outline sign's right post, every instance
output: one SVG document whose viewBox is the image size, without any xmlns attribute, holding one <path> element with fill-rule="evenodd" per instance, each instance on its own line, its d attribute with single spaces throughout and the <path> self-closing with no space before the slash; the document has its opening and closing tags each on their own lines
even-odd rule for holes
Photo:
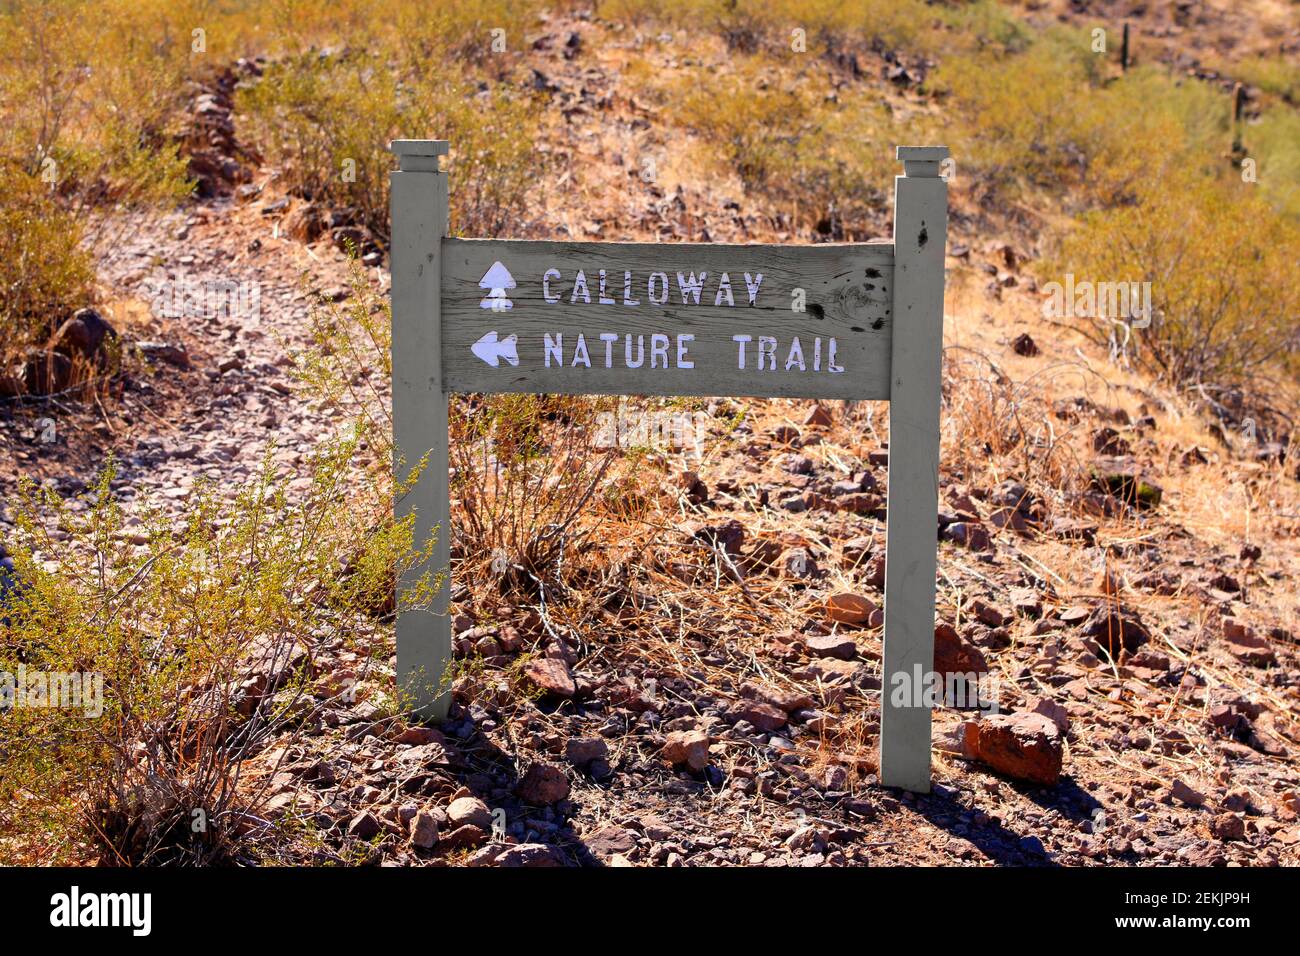
<svg viewBox="0 0 1300 956">
<path fill-rule="evenodd" d="M 934 618 L 936 589 L 939 428 L 947 207 L 947 186 L 939 167 L 948 156 L 946 147 L 898 147 L 896 156 L 904 165 L 904 174 L 895 178 L 894 231 L 895 256 L 892 349 L 889 404 L 890 426 L 886 544 L 885 616 L 879 772 L 880 783 L 916 792 L 929 792 L 931 783 L 931 713 L 925 689 L 933 664 Z"/>
</svg>

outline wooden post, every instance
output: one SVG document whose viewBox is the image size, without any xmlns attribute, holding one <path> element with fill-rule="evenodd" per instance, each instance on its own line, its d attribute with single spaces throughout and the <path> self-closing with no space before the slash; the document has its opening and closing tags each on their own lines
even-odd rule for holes
<svg viewBox="0 0 1300 956">
<path fill-rule="evenodd" d="M 1129 32 L 1130 28 L 1128 23 L 1124 23 L 1122 34 L 1121 61 L 1121 66 L 1122 72 L 1126 72 L 1129 65 Z"/>
<path fill-rule="evenodd" d="M 418 482 L 394 503 L 398 517 L 415 512 L 415 546 L 422 547 L 432 533 L 437 539 L 429 564 L 410 569 L 398 583 L 399 596 L 427 571 L 443 578 L 430 610 L 397 614 L 397 689 L 416 716 L 425 720 L 445 718 L 450 704 L 450 688 L 442 685 L 444 672 L 451 659 L 448 452 L 448 402 L 443 383 L 441 340 L 442 239 L 449 233 L 449 199 L 447 177 L 438 159 L 449 151 L 446 140 L 395 140 L 389 148 L 399 159 L 399 169 L 390 173 L 393 420 L 396 476 L 402 480 L 427 454 L 428 460 Z"/>
<path fill-rule="evenodd" d="M 898 147 L 897 154 L 906 174 L 895 178 L 893 328 L 889 405 L 890 429 L 888 480 L 884 642 L 879 775 L 882 784 L 917 792 L 929 792 L 931 760 L 931 711 L 923 695 L 933 666 L 940 402 L 947 205 L 947 185 L 938 168 L 949 152 L 945 147 Z"/>
</svg>

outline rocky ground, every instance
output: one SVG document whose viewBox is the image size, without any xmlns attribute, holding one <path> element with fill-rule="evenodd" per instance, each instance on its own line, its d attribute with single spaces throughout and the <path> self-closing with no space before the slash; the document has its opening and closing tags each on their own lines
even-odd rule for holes
<svg viewBox="0 0 1300 956">
<path fill-rule="evenodd" d="M 708 404 L 709 453 L 663 451 L 652 459 L 653 501 L 641 517 L 594 541 L 581 560 L 598 578 L 547 612 L 535 595 L 504 591 L 492 580 L 465 579 L 452 594 L 459 677 L 451 719 L 434 729 L 385 718 L 375 702 L 392 680 L 391 637 L 366 652 L 323 639 L 306 650 L 322 702 L 341 680 L 360 677 L 355 703 L 332 699 L 307 731 L 259 754 L 249 778 L 270 796 L 261 812 L 279 828 L 269 859 L 475 865 L 1268 865 L 1300 863 L 1297 602 L 1298 475 L 1285 447 L 1243 445 L 1228 418 L 1213 420 L 1038 318 L 1020 253 L 1001 239 L 962 234 L 958 216 L 948 305 L 936 670 L 989 676 L 985 698 L 999 713 L 944 707 L 936 712 L 935 791 L 923 797 L 884 789 L 876 781 L 887 432 L 884 407 L 753 401 Z M 4 483 L 26 472 L 77 498 L 107 446 L 122 460 L 115 488 L 128 507 L 159 506 L 179 515 L 202 478 L 233 494 L 270 451 L 281 475 L 299 476 L 316 439 L 339 424 L 292 386 L 291 353 L 304 346 L 312 300 L 346 298 L 346 264 L 334 232 L 300 242 L 303 200 L 279 195 L 273 172 L 220 136 L 207 194 L 174 218 L 139 224 L 100 261 L 108 320 L 148 356 L 115 401 L 100 409 L 63 404 L 7 414 Z M 571 176 L 543 188 L 545 203 L 564 207 L 550 235 L 778 240 L 781 224 L 741 210 L 716 216 L 726 184 L 665 191 L 628 175 L 624 160 L 656 135 L 606 64 L 565 57 L 595 26 L 561 22 L 531 56 L 567 120 L 552 148 L 567 156 L 585 191 L 632 191 L 595 218 L 577 203 Z M 171 297 L 174 290 L 257 289 L 259 309 L 210 312 Z M 233 124 L 217 87 L 195 100 L 196 123 Z M 387 287 L 381 260 L 371 257 L 376 288 Z M 42 440 L 40 419 L 55 419 L 56 439 Z M 529 230 L 548 234 L 540 213 Z"/>
</svg>

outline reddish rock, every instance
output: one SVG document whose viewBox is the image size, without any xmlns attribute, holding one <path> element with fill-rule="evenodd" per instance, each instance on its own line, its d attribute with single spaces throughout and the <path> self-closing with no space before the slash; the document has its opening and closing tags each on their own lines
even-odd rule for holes
<svg viewBox="0 0 1300 956">
<path fill-rule="evenodd" d="M 1070 723 L 1068 713 L 1064 707 L 1050 698 L 1044 697 L 1035 700 L 1031 700 L 1026 710 L 1032 713 L 1040 714 L 1053 722 L 1063 737 L 1068 734 Z"/>
<path fill-rule="evenodd" d="M 978 673 L 987 673 L 989 669 L 986 661 L 979 648 L 959 635 L 955 628 L 946 623 L 940 623 L 934 630 L 934 670 L 941 675 Z"/>
<path fill-rule="evenodd" d="M 835 504 L 838 510 L 858 515 L 872 515 L 885 509 L 885 501 L 881 496 L 868 493 L 859 492 L 844 495 L 836 500 Z"/>
<path fill-rule="evenodd" d="M 986 527 L 980 523 L 960 521 L 949 524 L 945 529 L 943 535 L 945 539 L 953 542 L 973 551 L 988 551 L 992 549 L 992 539 Z"/>
<path fill-rule="evenodd" d="M 805 426 L 822 427 L 829 427 L 833 422 L 833 418 L 829 410 L 819 403 L 816 403 L 805 418 L 803 423 Z"/>
<path fill-rule="evenodd" d="M 582 838 L 586 847 L 599 857 L 605 858 L 618 854 L 628 853 L 637 846 L 637 837 L 634 831 L 614 824 L 603 826 Z"/>
<path fill-rule="evenodd" d="M 863 583 L 878 589 L 884 588 L 885 578 L 885 569 L 886 561 L 883 552 L 872 556 L 867 562 L 863 572 Z"/>
<path fill-rule="evenodd" d="M 786 724 L 787 717 L 785 712 L 769 703 L 757 701 L 744 701 L 728 712 L 734 721 L 745 720 L 761 731 L 770 732 L 778 729 Z"/>
<path fill-rule="evenodd" d="M 965 749 L 978 760 L 998 772 L 1011 777 L 1050 786 L 1058 782 L 1062 768 L 1063 754 L 1061 737 L 1056 725 L 1049 719 L 1037 713 L 1020 712 L 1012 715 L 996 715 L 966 724 Z"/>
<path fill-rule="evenodd" d="M 417 812 L 411 822 L 410 828 L 412 845 L 419 848 L 428 849 L 434 846 L 438 840 L 439 826 L 437 817 L 428 811 L 421 810 Z"/>
<path fill-rule="evenodd" d="M 564 867 L 566 863 L 560 851 L 546 844 L 528 843 L 509 846 L 494 856 L 493 862 L 498 868 L 545 868 Z"/>
<path fill-rule="evenodd" d="M 597 760 L 605 760 L 608 755 L 608 746 L 605 740 L 599 737 L 587 737 L 583 738 L 572 738 L 567 741 L 565 747 L 565 758 L 567 762 L 576 767 L 584 767 Z"/>
<path fill-rule="evenodd" d="M 474 825 L 465 825 L 450 832 L 439 841 L 439 846 L 448 849 L 460 849 L 480 847 L 488 840 L 488 832 Z"/>
<path fill-rule="evenodd" d="M 828 597 L 825 607 L 828 619 L 837 623 L 852 625 L 860 625 L 866 623 L 877 608 L 873 602 L 864 596 L 848 592 L 839 592 Z"/>
<path fill-rule="evenodd" d="M 763 701 L 776 707 L 788 714 L 801 709 L 809 709 L 815 707 L 815 702 L 812 696 L 804 691 L 796 690 L 788 690 L 770 685 L 746 684 L 742 689 L 742 695 Z"/>
<path fill-rule="evenodd" d="M 696 772 L 701 771 L 709 764 L 709 749 L 710 739 L 707 734 L 699 731 L 680 731 L 669 733 L 660 752 L 661 757 L 671 765 L 685 765 Z"/>
<path fill-rule="evenodd" d="M 1017 588 L 1010 591 L 1009 598 L 1015 613 L 1034 619 L 1040 618 L 1043 610 L 1041 597 L 1037 591 L 1031 588 Z"/>
<path fill-rule="evenodd" d="M 847 661 L 853 659 L 857 654 L 857 647 L 852 637 L 842 634 L 830 635 L 812 634 L 800 635 L 800 640 L 808 654 L 814 657 L 829 657 Z"/>
<path fill-rule="evenodd" d="M 523 669 L 524 676 L 545 693 L 567 698 L 575 695 L 576 687 L 567 665 L 563 660 L 552 658 L 539 658 L 528 662 Z"/>
<path fill-rule="evenodd" d="M 1241 661 L 1257 666 L 1267 666 L 1276 663 L 1276 656 L 1268 640 L 1260 636 L 1250 626 L 1231 618 L 1226 618 L 1223 623 L 1225 642 L 1230 653 Z"/>
<path fill-rule="evenodd" d="M 418 725 L 407 727 L 400 731 L 394 739 L 398 744 L 415 745 L 423 745 L 434 743 L 445 747 L 446 741 L 445 736 L 436 728 Z"/>
<path fill-rule="evenodd" d="M 1245 839 L 1246 835 L 1245 819 L 1232 813 L 1224 813 L 1213 818 L 1209 825 L 1212 835 L 1221 841 L 1237 841 Z"/>
<path fill-rule="evenodd" d="M 805 547 L 788 548 L 780 557 L 780 572 L 782 577 L 801 579 L 810 577 L 816 574 L 818 569 L 816 562 Z"/>
<path fill-rule="evenodd" d="M 1201 807 L 1208 801 L 1205 794 L 1193 788 L 1180 778 L 1174 780 L 1168 793 L 1171 798 L 1191 807 Z"/>
<path fill-rule="evenodd" d="M 348 834 L 362 840 L 369 840 L 376 836 L 381 830 L 382 826 L 378 818 L 371 812 L 367 810 L 359 813 L 350 820 L 347 829 Z"/>
<path fill-rule="evenodd" d="M 466 825 L 472 825 L 486 831 L 491 827 L 491 814 L 489 808 L 482 800 L 472 797 L 462 797 L 452 801 L 446 811 L 449 826 L 454 830 Z"/>
<path fill-rule="evenodd" d="M 541 762 L 534 762 L 528 769 L 518 786 L 516 791 L 519 797 L 527 802 L 535 804 L 551 804 L 567 798 L 570 791 L 570 783 L 567 776 L 560 768 Z"/>
<path fill-rule="evenodd" d="M 1011 615 L 999 607 L 981 599 L 974 599 L 967 604 L 965 612 L 990 628 L 1002 627 L 1011 622 Z"/>
<path fill-rule="evenodd" d="M 841 565 L 846 569 L 851 570 L 863 566 L 870 558 L 874 545 L 874 539 L 870 536 L 859 536 L 845 542 L 842 547 L 842 558 Z"/>
</svg>

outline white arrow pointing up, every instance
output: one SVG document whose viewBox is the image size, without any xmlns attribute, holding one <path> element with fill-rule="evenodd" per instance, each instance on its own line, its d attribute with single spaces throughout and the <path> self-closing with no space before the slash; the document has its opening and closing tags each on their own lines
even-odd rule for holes
<svg viewBox="0 0 1300 956">
<path fill-rule="evenodd" d="M 472 353 L 486 363 L 493 367 L 498 367 L 502 358 L 512 366 L 518 366 L 519 360 L 516 347 L 517 335 L 511 334 L 503 339 L 498 339 L 498 332 L 494 330 L 485 334 L 471 346 Z"/>
</svg>

